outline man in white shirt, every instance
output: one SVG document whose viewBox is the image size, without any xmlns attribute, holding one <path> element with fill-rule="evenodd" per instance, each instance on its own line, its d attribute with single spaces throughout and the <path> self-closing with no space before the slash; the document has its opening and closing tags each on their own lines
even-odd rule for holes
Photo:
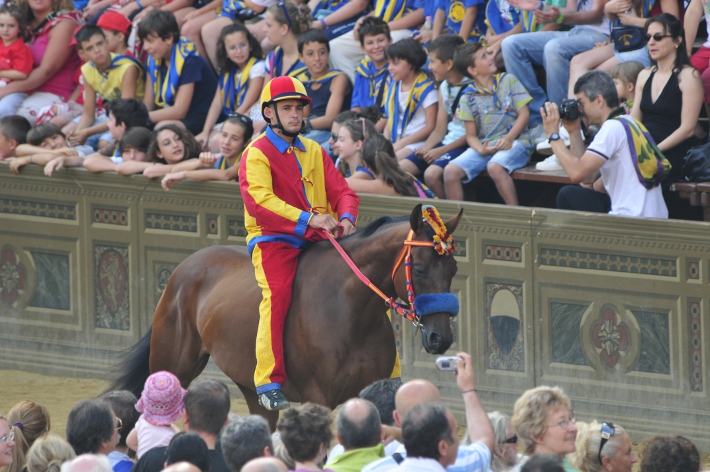
<svg viewBox="0 0 710 472">
<path fill-rule="evenodd" d="M 446 467 L 447 472 L 487 472 L 490 466 L 491 452 L 494 447 L 494 434 L 486 413 L 478 398 L 475 384 L 472 360 L 469 354 L 461 352 L 457 354 L 459 358 L 458 365 L 457 385 L 462 394 L 465 406 L 466 421 L 472 443 L 458 447 L 455 462 Z M 393 416 L 397 426 L 401 426 L 405 417 L 416 405 L 424 403 L 441 403 L 441 397 L 438 389 L 431 382 L 421 379 L 415 379 L 404 384 L 399 388 L 395 397 L 395 409 Z M 408 455 L 405 445 L 401 445 L 393 455 L 371 463 L 363 468 L 362 472 L 387 472 L 396 468 Z"/>
<path fill-rule="evenodd" d="M 458 424 L 450 410 L 440 403 L 422 403 L 417 405 L 408 412 L 402 424 L 402 437 L 408 457 L 399 466 L 397 471 L 445 472 L 445 468 L 455 462 L 459 445 L 458 433 Z"/>
<path fill-rule="evenodd" d="M 566 186 L 561 189 L 557 198 L 558 209 L 600 212 L 616 215 L 659 218 L 668 218 L 668 213 L 660 185 L 663 175 L 663 158 L 640 123 L 636 122 L 619 107 L 618 96 L 612 79 L 603 71 L 591 71 L 579 78 L 574 88 L 581 118 L 586 118 L 587 124 L 599 126 L 600 130 L 587 148 L 584 144 L 580 135 L 581 119 L 561 121 L 570 134 L 570 150 L 565 145 L 558 133 L 560 121 L 558 106 L 548 101 L 541 110 L 545 130 L 553 151 L 573 183 L 585 182 L 587 188 L 576 186 Z M 634 136 L 641 146 L 634 146 Z M 648 163 L 652 163 L 649 173 Z"/>
</svg>

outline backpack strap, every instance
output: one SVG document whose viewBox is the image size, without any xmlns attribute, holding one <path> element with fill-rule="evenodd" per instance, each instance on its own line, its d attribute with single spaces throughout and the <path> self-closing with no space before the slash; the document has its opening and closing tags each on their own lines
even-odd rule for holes
<svg viewBox="0 0 710 472">
<path fill-rule="evenodd" d="M 455 118 L 456 111 L 463 93 L 468 87 L 468 83 L 463 83 L 452 105 L 451 112 L 451 116 Z"/>
</svg>

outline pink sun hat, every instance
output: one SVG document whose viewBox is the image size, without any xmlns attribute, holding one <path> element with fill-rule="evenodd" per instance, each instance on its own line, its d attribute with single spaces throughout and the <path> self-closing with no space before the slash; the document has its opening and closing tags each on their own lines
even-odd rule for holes
<svg viewBox="0 0 710 472">
<path fill-rule="evenodd" d="M 157 426 L 169 425 L 181 417 L 183 413 L 184 401 L 187 390 L 183 389 L 177 377 L 171 373 L 166 371 L 161 371 L 151 374 L 147 379 L 141 396 L 135 407 L 138 411 L 142 413 L 145 419 L 150 423 Z"/>
</svg>

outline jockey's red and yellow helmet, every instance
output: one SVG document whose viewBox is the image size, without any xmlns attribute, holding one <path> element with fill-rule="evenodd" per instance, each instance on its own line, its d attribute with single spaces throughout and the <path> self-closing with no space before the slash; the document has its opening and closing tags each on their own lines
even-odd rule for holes
<svg viewBox="0 0 710 472">
<path fill-rule="evenodd" d="M 280 101 L 293 99 L 302 101 L 304 105 L 310 104 L 312 100 L 308 96 L 305 88 L 302 82 L 295 78 L 288 76 L 280 76 L 269 81 L 264 88 L 261 95 L 261 105 L 262 117 L 265 108 L 271 104 Z M 264 118 L 267 122 L 271 121 L 264 116 Z"/>
</svg>

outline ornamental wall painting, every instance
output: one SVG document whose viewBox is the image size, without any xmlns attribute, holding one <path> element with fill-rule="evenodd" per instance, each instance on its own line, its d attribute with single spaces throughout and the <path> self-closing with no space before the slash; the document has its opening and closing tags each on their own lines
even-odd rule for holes
<svg viewBox="0 0 710 472">
<path fill-rule="evenodd" d="M 487 368 L 510 371 L 524 372 L 524 347 L 522 323 L 523 306 L 522 285 L 488 282 L 486 286 L 486 360 Z"/>
<path fill-rule="evenodd" d="M 96 245 L 94 249 L 95 271 L 95 319 L 96 327 L 121 330 L 130 330 L 128 263 L 128 248 L 123 247 Z"/>
</svg>

